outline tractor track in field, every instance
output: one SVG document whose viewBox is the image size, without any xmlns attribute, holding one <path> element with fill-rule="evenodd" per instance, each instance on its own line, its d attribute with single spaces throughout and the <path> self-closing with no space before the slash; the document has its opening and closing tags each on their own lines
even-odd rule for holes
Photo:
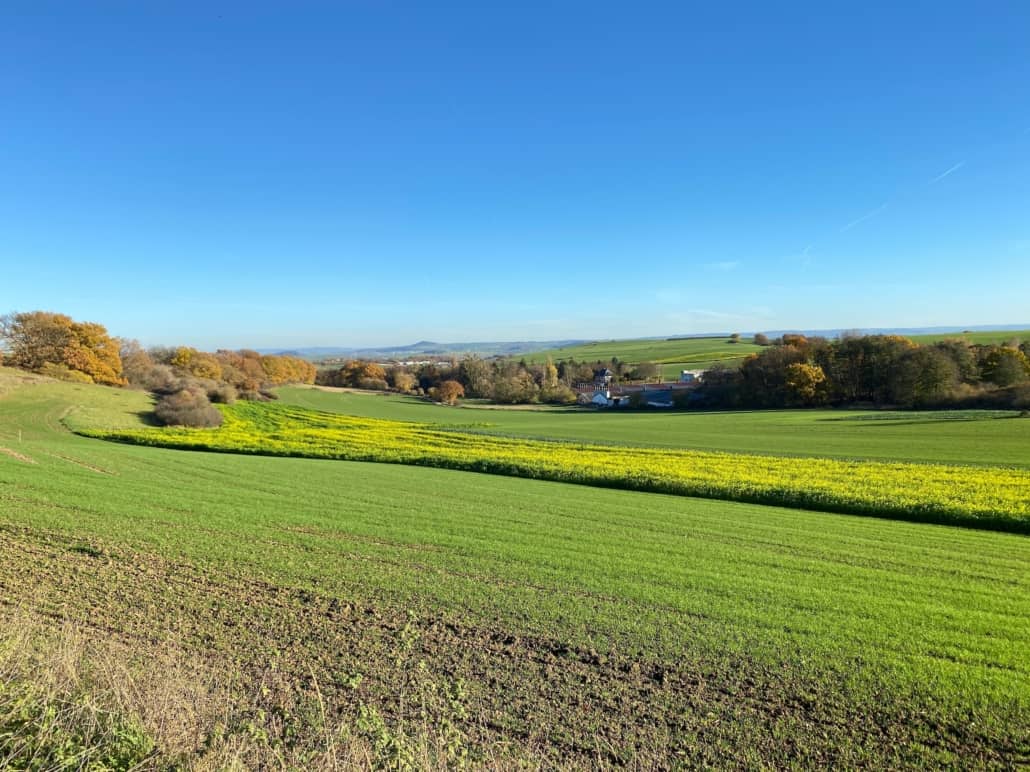
<svg viewBox="0 0 1030 772">
<path fill-rule="evenodd" d="M 0 447 L 0 453 L 22 462 L 30 464 L 36 464 L 37 462 L 32 458 L 26 455 L 5 447 Z"/>
</svg>

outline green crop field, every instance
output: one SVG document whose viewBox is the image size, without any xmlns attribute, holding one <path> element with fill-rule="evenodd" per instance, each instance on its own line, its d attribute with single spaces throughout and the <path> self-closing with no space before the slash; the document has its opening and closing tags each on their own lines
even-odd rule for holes
<svg viewBox="0 0 1030 772">
<path fill-rule="evenodd" d="M 745 338 L 739 343 L 731 343 L 728 337 L 722 338 L 689 338 L 669 340 L 641 339 L 601 341 L 537 352 L 524 356 L 527 362 L 544 362 L 548 356 L 556 363 L 563 360 L 574 359 L 581 362 L 610 361 L 614 356 L 626 363 L 654 362 L 661 365 L 664 379 L 677 379 L 681 370 L 704 370 L 717 363 L 732 365 L 740 362 L 746 355 L 762 350 Z"/>
<path fill-rule="evenodd" d="M 938 412 L 834 410 L 789 410 L 716 412 L 706 413 L 654 411 L 642 412 L 595 411 L 576 408 L 499 409 L 482 406 L 446 407 L 413 397 L 368 393 L 330 391 L 304 387 L 281 388 L 281 402 L 310 409 L 364 417 L 435 424 L 487 433 L 544 439 L 748 453 L 1007 466 L 1030 468 L 1030 421 L 1014 411 L 954 411 Z"/>
<path fill-rule="evenodd" d="M 681 370 L 703 370 L 718 364 L 732 366 L 742 361 L 747 355 L 761 351 L 762 347 L 754 345 L 749 336 L 743 336 L 738 344 L 730 343 L 728 337 L 689 338 L 668 340 L 658 339 L 636 339 L 601 341 L 535 352 L 522 357 L 529 363 L 540 363 L 549 357 L 555 362 L 571 359 L 588 362 L 609 362 L 613 356 L 626 363 L 653 362 L 661 365 L 663 378 L 667 380 L 676 379 Z M 1023 341 L 1030 340 L 1030 330 L 1004 331 L 977 331 L 965 333 L 959 330 L 952 333 L 938 333 L 907 336 L 914 341 L 925 344 L 947 339 L 960 338 L 976 344 L 1000 344 L 1015 340 Z"/>
<path fill-rule="evenodd" d="M 1024 342 L 1030 340 L 1030 330 L 1012 330 L 978 331 L 964 332 L 959 330 L 954 332 L 916 335 L 908 336 L 911 340 L 923 344 L 952 339 L 961 339 L 973 344 L 992 345 L 999 345 L 1015 341 Z"/>
<path fill-rule="evenodd" d="M 455 764 L 491 758 L 589 766 L 1006 766 L 1030 759 L 1030 540 L 1020 535 L 409 466 L 172 450 L 113 443 L 74 435 L 68 428 L 139 429 L 150 404 L 140 392 L 28 380 L 0 369 L 0 615 L 30 612 L 142 651 L 169 647 L 224 675 L 232 701 L 253 706 L 239 715 L 226 708 L 217 730 L 269 744 L 279 753 L 322 738 L 325 726 L 354 727 L 378 763 L 404 765 L 406 737 L 427 726 L 446 731 L 444 752 Z M 998 431 L 1019 446 L 1019 420 L 882 422 L 899 435 L 972 426 L 956 452 L 983 465 L 993 460 L 975 431 Z M 337 407 L 428 416 L 429 405 L 381 398 L 283 390 L 288 399 L 337 400 Z M 522 413 L 438 409 L 441 423 L 518 421 Z M 816 441 L 845 454 L 853 422 L 827 423 Z M 545 410 L 521 429 L 504 424 L 502 433 L 536 433 L 573 417 Z M 794 453 L 797 416 L 776 413 L 770 429 Z M 605 422 L 595 437 L 632 441 L 632 429 Z M 904 456 L 881 439 L 868 441 L 876 457 Z M 642 424 L 637 445 L 663 434 L 658 426 Z M 915 456 L 932 456 L 933 440 L 927 437 Z"/>
<path fill-rule="evenodd" d="M 1021 469 L 806 458 L 562 442 L 503 437 L 428 424 L 361 418 L 274 404 L 244 403 L 219 408 L 225 423 L 219 428 L 81 429 L 88 436 L 148 446 L 279 456 L 321 458 L 428 466 L 598 486 L 767 504 L 1030 533 L 1030 472 Z"/>
</svg>

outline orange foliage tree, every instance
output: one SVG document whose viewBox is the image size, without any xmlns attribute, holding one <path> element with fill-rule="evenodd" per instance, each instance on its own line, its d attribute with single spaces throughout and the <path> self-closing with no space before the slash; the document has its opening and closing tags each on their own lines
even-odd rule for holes
<svg viewBox="0 0 1030 772">
<path fill-rule="evenodd" d="M 41 311 L 12 313 L 0 319 L 0 336 L 6 341 L 8 350 L 7 362 L 14 366 L 39 372 L 47 365 L 60 365 L 84 375 L 94 382 L 111 385 L 124 385 L 118 342 L 110 336 L 103 325 L 90 322 L 77 322 L 66 315 Z"/>
<path fill-rule="evenodd" d="M 448 380 L 441 383 L 436 390 L 436 397 L 442 404 L 455 405 L 458 399 L 464 396 L 464 388 L 459 382 L 452 380 Z"/>
</svg>

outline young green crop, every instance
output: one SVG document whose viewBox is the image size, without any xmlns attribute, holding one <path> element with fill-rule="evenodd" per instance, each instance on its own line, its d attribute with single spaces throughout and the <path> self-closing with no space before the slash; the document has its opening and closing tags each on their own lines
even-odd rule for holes
<svg viewBox="0 0 1030 772">
<path fill-rule="evenodd" d="M 84 430 L 86 435 L 146 445 L 258 454 L 343 459 L 421 465 L 611 487 L 943 523 L 1017 532 L 1030 532 L 1030 470 L 784 457 L 564 443 L 467 433 L 424 424 L 351 417 L 278 405 L 242 403 L 222 408 L 226 421 L 220 429 Z"/>
<path fill-rule="evenodd" d="M 81 619 L 100 637 L 140 647 L 164 635 L 211 656 L 290 665 L 305 679 L 327 667 L 346 677 L 360 671 L 373 686 L 390 658 L 359 644 L 413 611 L 436 631 L 457 627 L 487 631 L 487 637 L 453 640 L 430 636 L 414 648 L 418 658 L 443 664 L 482 698 L 473 715 L 489 717 L 499 740 L 517 745 L 534 731 L 558 749 L 600 754 L 609 744 L 575 745 L 603 726 L 618 743 L 618 727 L 668 730 L 671 744 L 664 766 L 754 767 L 1009 768 L 1030 755 L 1030 539 L 1011 534 L 547 482 L 419 467 L 223 453 L 188 453 L 85 439 L 61 425 L 137 428 L 151 401 L 140 392 L 48 382 L 19 388 L 0 399 L 0 447 L 24 456 L 0 455 L 0 603 L 36 603 L 57 625 Z M 651 683 L 650 692 L 613 691 L 579 655 L 632 668 L 628 684 Z M 289 626 L 287 595 L 310 612 L 308 627 Z M 339 622 L 325 615 L 329 606 L 356 611 Z M 507 639 L 521 642 L 510 660 L 502 652 Z M 425 407 L 442 415 L 482 414 Z M 392 681 L 382 680 L 382 693 L 393 699 Z M 676 672 L 699 675 L 693 682 L 672 678 Z"/>
<path fill-rule="evenodd" d="M 1030 420 L 1013 411 L 891 411 L 847 409 L 810 409 L 739 411 L 598 410 L 544 406 L 513 409 L 469 402 L 458 408 L 441 406 L 417 397 L 369 392 L 342 392 L 310 387 L 285 387 L 278 390 L 279 403 L 315 410 L 361 417 L 440 425 L 483 433 L 594 444 L 658 447 L 735 453 L 948 464 L 1030 468 Z M 115 428 L 109 423 L 93 422 L 94 427 Z"/>
</svg>

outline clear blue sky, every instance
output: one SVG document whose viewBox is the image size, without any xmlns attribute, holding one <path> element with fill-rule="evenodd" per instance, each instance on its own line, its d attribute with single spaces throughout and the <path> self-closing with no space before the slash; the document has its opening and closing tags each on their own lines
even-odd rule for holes
<svg viewBox="0 0 1030 772">
<path fill-rule="evenodd" d="M 0 312 L 44 308 L 103 323 L 116 335 L 206 347 L 388 344 L 422 339 L 457 340 L 616 337 L 759 329 L 1030 323 L 1030 4 L 1025 2 L 781 3 L 421 2 L 8 2 L 0 10 Z"/>
</svg>

